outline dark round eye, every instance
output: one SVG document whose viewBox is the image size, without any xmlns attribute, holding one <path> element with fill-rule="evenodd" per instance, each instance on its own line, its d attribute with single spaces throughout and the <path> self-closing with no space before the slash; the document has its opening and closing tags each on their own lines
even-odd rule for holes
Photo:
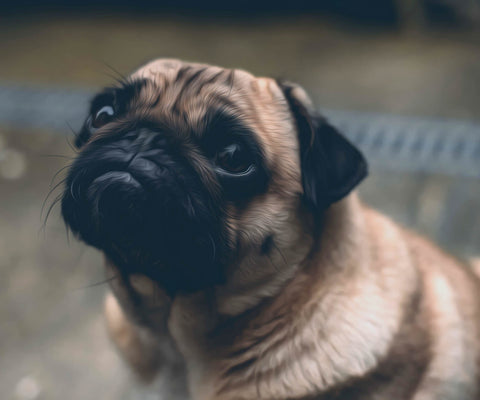
<svg viewBox="0 0 480 400">
<path fill-rule="evenodd" d="M 104 106 L 99 110 L 93 118 L 91 124 L 93 128 L 99 128 L 110 122 L 113 118 L 114 114 L 114 110 L 112 106 Z"/>
<path fill-rule="evenodd" d="M 215 158 L 216 165 L 225 171 L 235 174 L 239 174 L 247 171 L 253 162 L 252 158 L 248 151 L 242 144 L 238 143 L 233 143 L 224 147 L 221 151 L 217 153 L 216 160 Z"/>
</svg>

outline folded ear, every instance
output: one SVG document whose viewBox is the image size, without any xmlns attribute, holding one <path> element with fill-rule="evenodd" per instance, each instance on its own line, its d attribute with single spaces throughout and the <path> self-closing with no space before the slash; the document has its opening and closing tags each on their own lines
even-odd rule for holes
<svg viewBox="0 0 480 400">
<path fill-rule="evenodd" d="M 300 157 L 302 173 L 302 181 L 304 193 L 304 200 L 316 215 L 320 215 L 329 205 L 343 198 L 367 176 L 367 163 L 360 151 L 322 117 L 316 115 L 311 101 L 306 93 L 300 86 L 286 82 L 277 82 L 284 94 L 297 127 L 300 149 Z"/>
</svg>

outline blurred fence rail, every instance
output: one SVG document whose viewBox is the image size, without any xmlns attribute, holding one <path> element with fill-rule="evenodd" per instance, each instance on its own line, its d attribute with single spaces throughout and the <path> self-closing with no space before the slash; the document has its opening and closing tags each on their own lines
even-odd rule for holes
<svg viewBox="0 0 480 400">
<path fill-rule="evenodd" d="M 424 172 L 480 178 L 480 122 L 468 122 L 460 120 L 447 120 L 397 116 L 391 115 L 332 110 L 322 110 L 323 114 L 347 136 L 364 151 L 374 167 L 385 169 L 412 172 Z M 0 83 L 0 124 L 22 129 L 38 129 L 68 132 L 68 124 L 75 129 L 79 127 L 86 115 L 87 103 L 93 92 L 88 90 L 44 87 L 38 88 Z"/>
</svg>

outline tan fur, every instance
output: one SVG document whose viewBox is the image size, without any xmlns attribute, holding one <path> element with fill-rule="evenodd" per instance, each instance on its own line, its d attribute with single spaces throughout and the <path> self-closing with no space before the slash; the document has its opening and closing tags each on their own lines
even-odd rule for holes
<svg viewBox="0 0 480 400">
<path fill-rule="evenodd" d="M 108 294 L 105 300 L 105 313 L 107 317 L 107 326 L 109 332 L 121 353 L 141 379 L 147 382 L 153 380 L 158 369 L 159 357 L 152 349 L 155 342 L 153 338 L 149 338 L 150 335 L 148 331 L 142 332 L 140 328 L 135 325 L 126 318 L 123 311 L 115 297 L 111 294 Z"/>
<path fill-rule="evenodd" d="M 256 198 L 240 211 L 231 206 L 227 223 L 231 235 L 243 248 L 242 258 L 229 266 L 226 285 L 169 299 L 156 284 L 143 277 L 123 277 L 112 284 L 118 303 L 111 297 L 107 298 L 106 309 L 108 324 L 113 339 L 125 357 L 142 376 L 150 378 L 166 363 L 184 363 L 191 398 L 196 400 L 311 399 L 479 399 L 480 319 L 480 282 L 470 269 L 429 242 L 362 204 L 354 192 L 326 210 L 321 236 L 315 239 L 311 218 L 300 201 L 302 190 L 298 143 L 295 125 L 279 87 L 272 79 L 255 77 L 244 71 L 231 71 L 173 60 L 157 60 L 141 68 L 132 76 L 148 78 L 151 82 L 136 100 L 137 110 L 175 126 L 181 124 L 200 125 L 208 108 L 225 98 L 229 107 L 251 127 L 264 150 L 272 180 L 266 193 Z M 264 236 L 270 232 L 275 235 L 276 248 L 267 256 L 257 251 Z M 190 95 L 182 95 L 182 85 L 193 72 L 203 69 L 197 86 L 188 88 Z M 310 108 L 311 103 L 304 91 L 298 88 L 297 97 Z M 169 353 L 159 344 L 167 337 L 174 349 Z M 187 65 L 191 66 L 187 75 L 179 81 L 178 74 Z M 142 104 L 155 104 L 156 95 L 162 96 L 156 107 L 146 109 Z M 198 155 L 198 168 L 202 168 L 202 156 Z M 116 267 L 107 263 L 113 274 Z M 212 179 L 206 171 L 203 179 Z M 177 106 L 182 115 L 172 111 Z"/>
</svg>

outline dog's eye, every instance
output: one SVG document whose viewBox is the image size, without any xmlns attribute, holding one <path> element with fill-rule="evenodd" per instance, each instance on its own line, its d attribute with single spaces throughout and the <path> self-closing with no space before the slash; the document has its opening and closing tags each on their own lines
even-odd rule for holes
<svg viewBox="0 0 480 400">
<path fill-rule="evenodd" d="M 253 161 L 249 153 L 246 148 L 239 143 L 233 143 L 224 147 L 217 155 L 215 161 L 217 166 L 227 172 L 234 174 L 240 174 L 246 172 L 251 166 Z"/>
<path fill-rule="evenodd" d="M 96 113 L 92 120 L 91 124 L 93 128 L 99 128 L 110 122 L 113 118 L 115 113 L 113 107 L 109 106 L 104 106 Z"/>
</svg>

